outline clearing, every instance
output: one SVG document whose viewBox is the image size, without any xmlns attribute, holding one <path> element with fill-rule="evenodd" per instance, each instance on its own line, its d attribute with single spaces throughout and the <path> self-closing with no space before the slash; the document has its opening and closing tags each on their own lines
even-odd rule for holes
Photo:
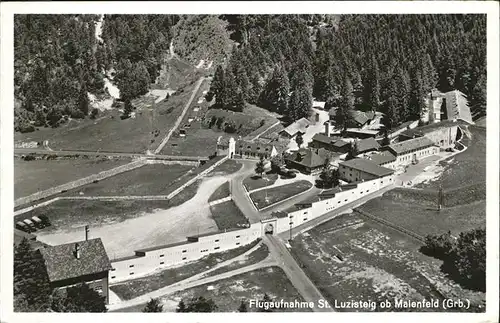
<svg viewBox="0 0 500 323">
<path fill-rule="evenodd" d="M 174 185 L 180 181 L 184 182 L 187 172 L 195 169 L 195 166 L 190 166 L 178 164 L 164 165 L 166 164 L 152 164 L 145 165 L 136 169 L 118 174 L 95 183 L 88 184 L 67 192 L 66 196 L 116 196 L 139 195 L 166 195 L 173 191 L 179 185 Z"/>
<path fill-rule="evenodd" d="M 305 271 L 329 302 L 340 301 L 372 301 L 379 302 L 387 300 L 393 303 L 395 299 L 418 300 L 425 298 L 441 299 L 445 297 L 468 299 L 474 304 L 480 304 L 484 299 L 484 293 L 467 291 L 445 277 L 440 270 L 441 261 L 421 254 L 418 250 L 421 244 L 417 241 L 399 232 L 365 219 L 356 213 L 342 215 L 295 238 L 292 242 L 292 252 Z M 413 311 L 442 311 L 442 307 L 438 309 L 416 309 Z M 348 311 L 370 311 L 370 309 L 354 309 Z M 378 306 L 375 311 L 386 311 Z M 387 311 L 399 311 L 393 307 Z M 342 228 L 345 224 L 352 225 Z M 343 260 L 338 259 L 339 254 Z"/>
<path fill-rule="evenodd" d="M 243 181 L 243 185 L 245 186 L 246 190 L 250 192 L 250 191 L 272 185 L 275 183 L 279 176 L 278 174 L 274 173 L 272 174 L 264 174 L 263 177 L 256 175 L 252 175 L 248 177 Z"/>
<path fill-rule="evenodd" d="M 192 83 L 175 93 L 167 99 L 157 104 L 135 110 L 135 117 L 123 120 L 119 119 L 122 113 L 117 109 L 109 110 L 100 113 L 96 119 L 70 120 L 64 125 L 57 128 L 41 128 L 37 131 L 23 134 L 15 133 L 15 141 L 20 142 L 34 141 L 39 142 L 47 140 L 50 148 L 54 150 L 70 150 L 124 152 L 144 153 L 148 150 L 154 150 L 181 114 L 183 108 L 191 95 L 196 84 Z"/>
<path fill-rule="evenodd" d="M 261 209 L 284 200 L 296 195 L 300 193 L 308 190 L 314 186 L 309 181 L 301 180 L 296 182 L 288 184 L 267 189 L 260 190 L 256 192 L 250 194 L 250 197 L 258 209 Z"/>
<path fill-rule="evenodd" d="M 126 159 L 111 159 L 105 158 L 75 159 L 36 160 L 26 161 L 18 158 L 14 158 L 14 195 L 15 199 L 25 196 L 60 185 L 107 170 L 129 163 L 132 160 Z"/>
<path fill-rule="evenodd" d="M 241 211 L 232 200 L 230 201 L 224 202 L 210 207 L 212 215 L 212 219 L 216 222 L 218 229 L 222 231 L 228 229 L 241 228 L 245 227 L 249 225 L 249 221 L 244 215 Z"/>
<path fill-rule="evenodd" d="M 101 238 L 109 256 L 113 259 L 131 255 L 138 249 L 184 241 L 187 236 L 218 231 L 216 223 L 212 218 L 207 198 L 228 178 L 220 177 L 210 177 L 202 180 L 198 187 L 192 185 L 187 188 L 197 189 L 195 195 L 186 202 L 174 207 L 163 210 L 158 210 L 146 216 L 132 218 L 121 222 L 99 226 L 91 227 L 91 236 Z M 39 234 L 38 239 L 49 244 L 62 244 L 81 239 L 82 233 L 80 229 L 52 234 Z"/>
<path fill-rule="evenodd" d="M 210 196 L 210 197 L 208 201 L 210 202 L 214 201 L 230 196 L 230 194 L 229 181 L 216 188 L 218 189 Z"/>
</svg>

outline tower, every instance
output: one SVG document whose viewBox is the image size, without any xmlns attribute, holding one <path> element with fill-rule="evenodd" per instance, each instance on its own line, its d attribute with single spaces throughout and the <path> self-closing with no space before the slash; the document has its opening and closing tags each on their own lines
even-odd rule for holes
<svg viewBox="0 0 500 323">
<path fill-rule="evenodd" d="M 232 136 L 229 140 L 228 153 L 229 158 L 233 158 L 233 157 L 235 153 L 235 149 L 236 143 L 234 138 Z"/>
</svg>

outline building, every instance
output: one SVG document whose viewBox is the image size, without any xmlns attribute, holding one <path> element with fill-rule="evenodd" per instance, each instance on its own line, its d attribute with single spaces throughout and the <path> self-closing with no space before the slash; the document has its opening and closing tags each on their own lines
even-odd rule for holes
<svg viewBox="0 0 500 323">
<path fill-rule="evenodd" d="M 461 92 L 457 90 L 444 93 L 444 102 L 446 110 L 447 118 L 449 120 L 462 120 L 470 124 L 474 124 L 471 113 L 466 96 Z"/>
<path fill-rule="evenodd" d="M 379 143 L 373 138 L 369 138 L 367 139 L 359 140 L 354 143 L 356 143 L 357 153 L 360 154 L 364 154 L 369 152 L 378 151 L 381 147 Z"/>
<path fill-rule="evenodd" d="M 413 129 L 417 127 L 419 122 L 420 121 L 416 120 L 414 121 L 410 121 L 403 123 L 400 125 L 392 129 L 392 130 L 388 135 L 389 138 L 392 139 L 397 137 L 402 133 L 407 130 Z"/>
<path fill-rule="evenodd" d="M 396 166 L 408 165 L 414 163 L 423 158 L 431 156 L 439 153 L 439 148 L 433 141 L 426 137 L 420 137 L 412 139 L 382 147 L 383 149 L 389 151 L 397 157 L 395 162 Z"/>
<path fill-rule="evenodd" d="M 345 141 L 336 137 L 329 137 L 323 134 L 317 134 L 311 139 L 313 140 L 309 143 L 309 147 L 317 149 L 323 149 L 340 154 L 344 154 L 349 152 L 351 146 L 350 142 Z"/>
<path fill-rule="evenodd" d="M 261 157 L 265 159 L 269 159 L 277 155 L 277 151 L 274 145 L 251 142 L 246 141 L 242 140 L 235 141 L 232 137 L 228 139 L 222 139 L 220 136 L 217 141 L 217 155 L 227 155 L 231 158 L 240 157 L 238 158 L 260 159 Z"/>
<path fill-rule="evenodd" d="M 396 156 L 389 151 L 381 151 L 383 152 L 379 152 L 369 155 L 363 157 L 373 162 L 379 166 L 388 168 L 392 169 L 396 169 L 396 160 L 397 160 Z"/>
<path fill-rule="evenodd" d="M 347 128 L 346 131 L 346 136 L 353 138 L 363 139 L 370 138 L 375 138 L 381 131 L 382 130 L 368 129 Z"/>
<path fill-rule="evenodd" d="M 280 135 L 286 138 L 293 138 L 299 133 L 301 133 L 301 135 L 304 135 L 306 131 L 310 124 L 309 120 L 305 118 L 301 118 L 288 126 L 282 130 L 281 129 Z"/>
<path fill-rule="evenodd" d="M 79 242 L 41 248 L 40 251 L 44 259 L 51 287 L 54 288 L 67 288 L 81 283 L 85 283 L 95 290 L 101 295 L 105 297 L 106 304 L 109 304 L 109 294 L 108 277 L 109 272 L 112 268 L 110 261 L 100 238 L 96 238 Z"/>
<path fill-rule="evenodd" d="M 385 176 L 392 175 L 395 170 L 383 167 L 378 165 L 372 161 L 365 159 L 359 158 L 355 158 L 350 160 L 340 163 L 338 168 L 341 179 L 348 182 L 354 182 L 365 181 L 383 177 Z"/>
<path fill-rule="evenodd" d="M 288 168 L 296 169 L 303 173 L 308 174 L 316 174 L 320 173 L 328 157 L 328 152 L 324 149 L 310 149 L 302 148 L 297 151 L 292 152 L 286 155 L 284 158 L 285 163 Z"/>
<path fill-rule="evenodd" d="M 444 93 L 439 92 L 437 89 L 433 89 L 426 100 L 427 110 L 422 117 L 423 122 L 438 123 L 444 120 L 462 120 L 470 124 L 474 124 L 466 96 L 462 92 L 455 90 Z"/>
<path fill-rule="evenodd" d="M 454 147 L 456 142 L 458 130 L 458 123 L 451 120 L 447 120 L 439 123 L 432 123 L 426 126 L 419 127 L 414 129 L 407 130 L 403 132 L 399 135 L 399 140 L 402 141 L 419 137 L 426 137 L 433 141 L 437 145 L 442 149 L 445 149 Z"/>
</svg>

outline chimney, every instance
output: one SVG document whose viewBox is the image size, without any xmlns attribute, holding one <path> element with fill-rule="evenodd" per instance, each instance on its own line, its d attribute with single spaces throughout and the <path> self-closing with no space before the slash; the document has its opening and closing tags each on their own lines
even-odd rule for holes
<svg viewBox="0 0 500 323">
<path fill-rule="evenodd" d="M 76 259 L 80 259 L 80 245 L 77 243 L 75 243 L 75 255 Z"/>
<path fill-rule="evenodd" d="M 87 241 L 89 237 L 89 227 L 87 224 L 85 227 L 85 241 Z"/>
<path fill-rule="evenodd" d="M 330 122 L 328 121 L 326 122 L 325 123 L 325 135 L 328 137 L 330 137 Z"/>
</svg>

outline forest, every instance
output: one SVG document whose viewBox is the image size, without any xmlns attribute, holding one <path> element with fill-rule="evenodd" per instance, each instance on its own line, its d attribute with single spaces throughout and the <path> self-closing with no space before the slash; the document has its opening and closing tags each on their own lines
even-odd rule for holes
<svg viewBox="0 0 500 323">
<path fill-rule="evenodd" d="M 433 87 L 443 92 L 458 89 L 467 96 L 473 113 L 478 117 L 486 114 L 486 15 L 230 15 L 190 17 L 171 15 L 105 15 L 102 27 L 102 41 L 95 36 L 99 15 L 15 15 L 15 129 L 22 132 L 33 131 L 35 127 L 56 127 L 65 121 L 63 117 L 84 118 L 90 114 L 87 92 L 100 96 L 105 94 L 103 78 L 113 69 L 116 74 L 114 80 L 125 102 L 146 93 L 157 78 L 171 42 L 177 44 L 179 57 L 192 63 L 199 59 L 213 59 L 214 76 L 208 99 L 216 98 L 214 107 L 240 112 L 248 102 L 282 114 L 285 120 L 292 121 L 309 115 L 313 98 L 326 102 L 326 108 L 338 107 L 337 122 L 346 123 L 352 109 L 375 110 L 386 113 L 387 127 L 418 118 L 424 105 L 424 98 Z M 208 56 L 196 57 L 206 51 Z"/>
</svg>

